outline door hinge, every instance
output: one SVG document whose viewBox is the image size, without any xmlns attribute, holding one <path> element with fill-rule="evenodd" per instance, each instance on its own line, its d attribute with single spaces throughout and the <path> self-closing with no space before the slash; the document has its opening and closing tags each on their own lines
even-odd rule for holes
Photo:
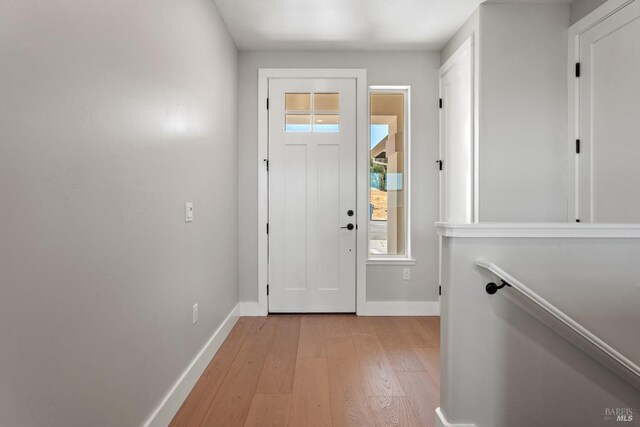
<svg viewBox="0 0 640 427">
<path fill-rule="evenodd" d="M 443 161 L 441 160 L 437 160 L 436 162 L 438 165 L 439 170 L 442 171 L 443 169 Z"/>
<path fill-rule="evenodd" d="M 269 294 L 269 284 L 267 284 L 267 297 Z"/>
<path fill-rule="evenodd" d="M 441 98 L 439 98 L 439 108 L 442 109 L 443 107 L 443 99 Z"/>
<path fill-rule="evenodd" d="M 576 139 L 576 154 L 580 154 L 580 139 Z"/>
<path fill-rule="evenodd" d="M 265 162 L 267 173 L 269 170 L 269 159 L 263 159 L 263 161 Z"/>
<path fill-rule="evenodd" d="M 268 111 L 269 107 L 269 98 L 267 98 L 266 101 L 266 108 Z"/>
<path fill-rule="evenodd" d="M 266 233 L 269 234 L 269 223 L 267 223 L 266 226 Z"/>
<path fill-rule="evenodd" d="M 581 71 L 580 63 L 578 61 L 575 65 L 575 77 L 578 78 L 580 77 Z"/>
<path fill-rule="evenodd" d="M 442 288 L 440 285 L 438 291 L 439 296 L 443 295 L 442 294 Z"/>
</svg>

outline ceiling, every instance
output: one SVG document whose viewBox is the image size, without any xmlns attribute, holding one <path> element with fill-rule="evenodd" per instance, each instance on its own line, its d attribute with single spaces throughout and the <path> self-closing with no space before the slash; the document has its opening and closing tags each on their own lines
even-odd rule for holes
<svg viewBox="0 0 640 427">
<path fill-rule="evenodd" d="M 214 0 L 239 50 L 440 50 L 483 0 Z M 531 0 L 538 3 L 568 3 L 572 0 Z M 530 0 L 492 0 L 496 2 L 507 2 L 522 3 Z"/>
<path fill-rule="evenodd" d="M 215 0 L 219 10 L 239 50 L 439 50 L 474 10 L 482 0 Z"/>
</svg>

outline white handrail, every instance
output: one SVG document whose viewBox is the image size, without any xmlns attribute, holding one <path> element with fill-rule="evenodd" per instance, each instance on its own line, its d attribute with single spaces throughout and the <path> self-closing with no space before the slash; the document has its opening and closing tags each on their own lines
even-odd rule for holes
<svg viewBox="0 0 640 427">
<path fill-rule="evenodd" d="M 505 282 L 543 310 L 558 320 L 609 358 L 613 360 L 627 371 L 635 376 L 636 381 L 640 379 L 640 367 L 584 327 L 552 304 L 533 291 L 495 264 L 488 262 L 477 262 L 477 265 L 487 270 Z M 502 293 L 509 288 L 503 288 Z"/>
</svg>

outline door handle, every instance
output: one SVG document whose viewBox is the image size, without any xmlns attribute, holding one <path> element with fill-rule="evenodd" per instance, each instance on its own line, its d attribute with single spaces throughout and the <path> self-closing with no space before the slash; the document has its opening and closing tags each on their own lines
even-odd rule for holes
<svg viewBox="0 0 640 427">
<path fill-rule="evenodd" d="M 354 225 L 355 224 L 350 223 L 348 224 L 346 225 L 348 226 L 341 227 L 341 229 L 345 229 L 352 230 L 355 228 Z"/>
</svg>

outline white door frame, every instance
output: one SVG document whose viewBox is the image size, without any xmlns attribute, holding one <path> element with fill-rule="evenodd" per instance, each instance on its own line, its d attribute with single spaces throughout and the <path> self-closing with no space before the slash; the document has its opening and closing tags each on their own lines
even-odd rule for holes
<svg viewBox="0 0 640 427">
<path fill-rule="evenodd" d="M 367 117 L 368 113 L 366 69 L 258 69 L 258 76 L 258 229 L 258 281 L 257 285 L 258 297 L 257 307 L 250 308 L 245 314 L 264 316 L 268 314 L 267 284 L 268 278 L 268 240 L 266 232 L 266 225 L 268 221 L 268 175 L 265 161 L 268 157 L 268 115 L 267 106 L 269 78 L 338 78 L 343 79 L 347 78 L 356 79 L 356 154 L 357 158 L 356 173 L 357 178 L 356 189 L 356 219 L 358 227 L 356 231 L 356 314 L 364 313 L 366 298 L 366 264 L 368 249 L 368 189 L 369 153 Z"/>
<path fill-rule="evenodd" d="M 580 139 L 579 102 L 579 80 L 575 74 L 575 64 L 580 61 L 580 52 L 579 39 L 582 34 L 621 9 L 636 0 L 609 0 L 589 14 L 571 26 L 568 31 L 568 90 L 569 94 L 568 105 L 568 140 L 569 180 L 568 221 L 574 222 L 581 217 L 580 208 L 580 155 L 576 153 L 576 140 Z"/>
<path fill-rule="evenodd" d="M 477 103 L 479 99 L 478 93 L 476 51 L 474 44 L 474 35 L 472 34 L 462 43 L 445 63 L 439 68 L 439 93 L 440 99 L 443 99 L 442 86 L 442 78 L 463 56 L 468 55 L 471 68 L 470 72 L 471 102 L 471 160 L 471 191 L 470 198 L 471 214 L 470 223 L 479 223 L 479 149 L 478 145 L 479 119 L 478 113 L 479 109 Z M 444 126 L 442 108 L 439 111 L 439 157 L 442 161 L 444 152 L 443 130 Z M 443 221 L 444 197 L 444 191 L 443 187 L 444 181 L 440 173 L 439 178 L 439 221 Z M 446 168 L 447 164 L 442 167 Z"/>
</svg>

